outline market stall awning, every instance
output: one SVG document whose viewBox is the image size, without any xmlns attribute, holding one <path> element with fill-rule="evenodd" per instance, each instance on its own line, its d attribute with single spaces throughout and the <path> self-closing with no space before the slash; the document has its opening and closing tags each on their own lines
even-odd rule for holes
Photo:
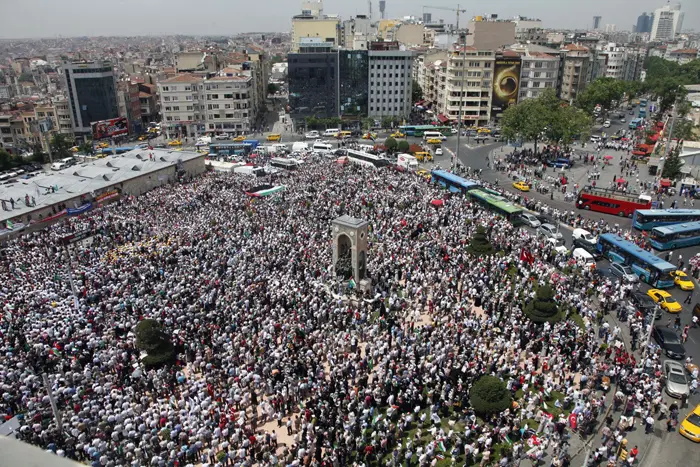
<svg viewBox="0 0 700 467">
<path fill-rule="evenodd" d="M 671 180 L 669 179 L 661 179 L 660 182 L 660 186 L 663 187 L 670 187 L 671 185 Z"/>
<path fill-rule="evenodd" d="M 443 124 L 448 122 L 450 120 L 445 115 L 441 114 L 440 113 L 437 117 L 440 122 L 443 123 Z"/>
</svg>

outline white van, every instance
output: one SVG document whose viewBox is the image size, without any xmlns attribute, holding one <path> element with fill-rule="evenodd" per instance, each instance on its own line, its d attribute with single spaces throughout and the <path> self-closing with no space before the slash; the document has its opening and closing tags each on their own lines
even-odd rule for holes
<svg viewBox="0 0 700 467">
<path fill-rule="evenodd" d="M 68 167 L 69 166 L 65 163 L 61 161 L 57 161 L 59 162 L 54 162 L 51 166 L 51 170 L 55 171 L 59 171 L 64 169 Z"/>
<path fill-rule="evenodd" d="M 418 169 L 418 163 L 417 158 L 408 154 L 398 154 L 397 165 L 404 168 L 408 170 L 413 170 Z"/>
<path fill-rule="evenodd" d="M 573 230 L 572 237 L 575 240 L 580 240 L 585 242 L 593 246 L 597 244 L 597 237 L 585 229 L 578 228 Z"/>
<path fill-rule="evenodd" d="M 313 144 L 312 149 L 315 152 L 321 153 L 322 154 L 329 153 L 333 151 L 333 147 L 330 143 L 318 141 Z"/>
<path fill-rule="evenodd" d="M 323 136 L 328 137 L 335 137 L 341 130 L 338 128 L 329 128 L 324 131 Z"/>
<path fill-rule="evenodd" d="M 588 268 L 595 267 L 596 262 L 592 255 L 589 252 L 582 248 L 577 248 L 573 250 L 572 257 L 578 262 L 580 261 L 584 263 L 585 267 Z"/>
<path fill-rule="evenodd" d="M 439 139 L 443 141 L 447 139 L 448 138 L 441 133 L 442 132 L 436 131 L 427 131 L 423 133 L 423 138 L 424 140 L 433 139 Z"/>
<path fill-rule="evenodd" d="M 308 143 L 304 142 L 294 142 L 292 146 L 292 152 L 299 152 L 308 151 L 310 148 Z"/>
</svg>

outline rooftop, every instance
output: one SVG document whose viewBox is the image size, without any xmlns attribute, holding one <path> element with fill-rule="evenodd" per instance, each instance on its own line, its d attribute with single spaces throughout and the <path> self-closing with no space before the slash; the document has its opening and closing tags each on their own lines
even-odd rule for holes
<svg viewBox="0 0 700 467">
<path fill-rule="evenodd" d="M 0 186 L 0 199 L 16 201 L 14 211 L 0 211 L 0 222 L 63 202 L 66 202 L 81 195 L 96 192 L 109 187 L 174 165 L 179 161 L 186 162 L 205 155 L 197 152 L 162 149 L 137 149 L 121 154 L 88 161 L 57 172 L 43 173 L 29 179 L 20 179 L 17 183 Z M 36 206 L 28 207 L 24 202 L 26 195 L 35 197 Z M 57 192 L 51 193 L 51 187 L 58 187 Z M 155 160 L 149 160 L 149 154 L 153 154 Z"/>
<path fill-rule="evenodd" d="M 192 74 L 187 73 L 183 73 L 168 79 L 161 81 L 162 84 L 169 83 L 186 83 L 197 82 L 204 81 L 202 77 Z"/>
</svg>

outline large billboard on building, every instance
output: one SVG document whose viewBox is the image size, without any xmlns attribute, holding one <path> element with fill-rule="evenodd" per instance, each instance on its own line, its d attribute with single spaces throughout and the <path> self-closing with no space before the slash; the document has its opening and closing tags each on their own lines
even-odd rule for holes
<svg viewBox="0 0 700 467">
<path fill-rule="evenodd" d="M 128 135 L 128 120 L 124 117 L 120 117 L 112 119 L 99 121 L 91 123 L 92 134 L 94 140 L 99 140 L 113 137 L 121 135 Z"/>
<path fill-rule="evenodd" d="M 502 113 L 509 105 L 516 104 L 519 91 L 521 62 L 519 57 L 497 57 L 495 61 L 493 85 L 492 106 L 492 112 Z"/>
</svg>

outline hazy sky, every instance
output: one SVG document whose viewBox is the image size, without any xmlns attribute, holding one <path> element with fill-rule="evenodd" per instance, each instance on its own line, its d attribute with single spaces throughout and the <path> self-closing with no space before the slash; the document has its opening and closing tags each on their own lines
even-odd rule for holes
<svg viewBox="0 0 700 467">
<path fill-rule="evenodd" d="M 242 32 L 263 31 L 289 31 L 291 27 L 291 16 L 300 13 L 301 2 L 293 0 L 22 0 L 0 0 L 0 38 L 13 38 L 97 35 L 210 34 L 230 35 Z M 460 17 L 460 23 L 476 14 L 497 14 L 502 18 L 518 15 L 540 18 L 546 28 L 585 28 L 590 26 L 594 15 L 602 16 L 601 24 L 616 24 L 617 30 L 629 30 L 643 11 L 649 12 L 664 5 L 666 0 L 490 0 L 486 2 L 464 1 L 462 7 L 468 11 Z M 418 0 L 387 0 L 386 17 L 421 16 L 425 3 L 455 8 L 458 2 Z M 361 0 L 325 0 L 324 9 L 325 14 L 340 14 L 343 18 L 368 13 L 368 3 Z M 682 3 L 682 9 L 685 13 L 683 28 L 700 30 L 700 0 L 688 0 Z M 441 19 L 453 24 L 455 17 L 454 13 L 437 10 L 425 10 L 432 13 L 434 19 Z M 379 18 L 378 0 L 372 0 L 373 18 Z"/>
</svg>

